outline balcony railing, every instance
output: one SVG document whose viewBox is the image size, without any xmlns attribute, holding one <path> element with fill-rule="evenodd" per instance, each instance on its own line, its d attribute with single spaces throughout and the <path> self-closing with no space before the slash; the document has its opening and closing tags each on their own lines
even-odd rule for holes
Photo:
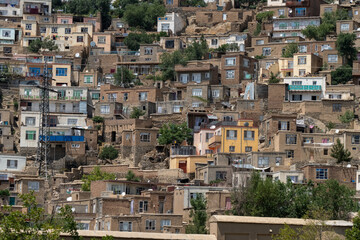
<svg viewBox="0 0 360 240">
<path fill-rule="evenodd" d="M 289 91 L 321 91 L 321 85 L 289 85 Z"/>
<path fill-rule="evenodd" d="M 49 139 L 49 141 L 54 142 L 73 142 L 71 141 L 79 142 L 83 142 L 84 140 L 84 136 L 50 136 Z M 40 136 L 41 141 L 42 140 L 45 139 L 44 136 Z"/>
</svg>

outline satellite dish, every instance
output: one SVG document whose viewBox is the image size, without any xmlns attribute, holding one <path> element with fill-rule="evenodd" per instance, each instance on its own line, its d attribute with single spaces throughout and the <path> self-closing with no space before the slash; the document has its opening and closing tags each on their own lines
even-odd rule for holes
<svg viewBox="0 0 360 240">
<path fill-rule="evenodd" d="M 347 168 L 351 168 L 351 164 L 349 164 L 348 163 Z"/>
<path fill-rule="evenodd" d="M 126 194 L 125 192 L 122 192 L 121 195 L 122 196 L 124 197 Z"/>
<path fill-rule="evenodd" d="M 76 58 L 80 57 L 80 53 L 76 53 L 75 56 Z"/>
<path fill-rule="evenodd" d="M 91 47 L 95 47 L 96 45 L 97 44 L 93 41 L 91 41 L 90 44 Z"/>
<path fill-rule="evenodd" d="M 217 126 L 213 125 L 209 128 L 211 129 L 215 129 L 216 127 Z"/>
<path fill-rule="evenodd" d="M 67 200 L 68 201 L 72 201 L 72 197 L 68 197 Z"/>
</svg>

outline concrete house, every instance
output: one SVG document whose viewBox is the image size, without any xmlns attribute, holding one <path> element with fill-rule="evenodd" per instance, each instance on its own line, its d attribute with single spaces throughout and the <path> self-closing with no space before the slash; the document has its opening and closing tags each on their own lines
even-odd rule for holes
<svg viewBox="0 0 360 240">
<path fill-rule="evenodd" d="M 293 77 L 295 78 L 284 78 L 284 83 L 289 84 L 289 96 L 288 98 L 290 102 L 299 101 L 315 101 L 323 99 L 325 95 L 326 87 L 326 78 L 324 77 L 297 77 L 299 78 Z M 305 57 L 305 60 L 300 58 L 301 59 L 297 61 L 306 61 Z"/>
<path fill-rule="evenodd" d="M 160 32 L 164 32 L 171 33 L 175 35 L 177 35 L 185 26 L 185 22 L 182 18 L 178 13 L 173 12 L 171 13 L 165 13 L 167 14 L 163 17 L 158 17 L 157 24 L 157 31 Z"/>
</svg>

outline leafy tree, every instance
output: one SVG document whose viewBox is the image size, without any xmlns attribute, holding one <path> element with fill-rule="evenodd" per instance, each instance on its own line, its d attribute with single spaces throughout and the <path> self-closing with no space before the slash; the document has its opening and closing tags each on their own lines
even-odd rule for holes
<svg viewBox="0 0 360 240">
<path fill-rule="evenodd" d="M 26 239 L 55 240 L 59 239 L 60 233 L 63 232 L 69 233 L 73 239 L 80 239 L 77 230 L 77 226 L 70 206 L 65 206 L 64 208 L 60 208 L 60 213 L 49 216 L 45 214 L 44 209 L 37 206 L 36 198 L 32 192 L 28 194 L 18 195 L 24 204 L 22 205 L 28 209 L 26 212 L 18 211 L 19 210 L 13 211 L 11 206 L 4 206 L 5 212 L 1 212 L 0 231 L 0 239 Z"/>
<path fill-rule="evenodd" d="M 204 37 L 202 36 L 199 42 L 193 41 L 194 42 L 185 49 L 185 54 L 188 61 L 195 60 L 202 60 L 207 55 L 209 51 L 207 43 Z"/>
<path fill-rule="evenodd" d="M 105 146 L 102 150 L 100 154 L 99 153 L 99 158 L 104 160 L 107 159 L 113 160 L 114 159 L 118 157 L 118 151 L 112 146 Z"/>
<path fill-rule="evenodd" d="M 274 14 L 274 12 L 272 11 L 266 11 L 264 12 L 258 13 L 256 16 L 256 18 L 257 22 L 262 23 L 266 21 L 271 20 Z"/>
<path fill-rule="evenodd" d="M 42 39 L 44 40 L 38 39 L 37 39 L 33 41 L 29 44 L 28 50 L 31 52 L 35 53 L 39 53 L 39 52 L 41 49 L 50 51 L 54 51 L 58 50 L 58 46 L 56 45 L 55 41 L 54 41 L 47 37 L 48 38 Z"/>
<path fill-rule="evenodd" d="M 133 106 L 132 111 L 130 115 L 130 118 L 135 119 L 137 119 L 141 116 L 145 115 L 145 111 L 140 110 L 138 107 L 134 107 Z"/>
<path fill-rule="evenodd" d="M 285 48 L 285 49 L 282 54 L 282 57 L 287 58 L 293 58 L 293 55 L 298 52 L 298 44 L 296 43 L 289 43 Z"/>
<path fill-rule="evenodd" d="M 352 160 L 350 151 L 344 148 L 344 145 L 339 141 L 341 140 L 337 139 L 336 144 L 334 144 L 331 150 L 331 157 L 335 158 L 337 161 L 337 163 L 349 162 Z"/>
<path fill-rule="evenodd" d="M 115 180 L 116 176 L 114 175 L 116 174 L 108 173 L 101 171 L 99 166 L 95 166 L 93 170 L 89 175 L 85 175 L 82 177 L 82 181 L 84 182 L 81 187 L 82 191 L 90 191 L 91 182 L 93 181 L 104 180 Z"/>
<path fill-rule="evenodd" d="M 162 32 L 154 34 L 148 34 L 145 32 L 132 32 L 125 38 L 124 43 L 130 50 L 134 51 L 138 51 L 140 47 L 140 44 L 150 44 L 154 42 L 155 41 L 160 41 L 160 37 L 164 37 L 168 35 L 167 34 L 166 32 Z"/>
<path fill-rule="evenodd" d="M 185 122 L 181 124 L 176 124 L 172 123 L 164 124 L 159 130 L 160 137 L 158 138 L 159 144 L 163 145 L 167 145 L 175 143 L 180 144 L 185 140 L 190 141 L 192 140 L 191 129 L 189 128 L 188 127 L 186 122 Z"/>
<path fill-rule="evenodd" d="M 346 232 L 345 237 L 346 235 L 346 240 L 356 240 L 360 239 L 360 216 L 359 218 L 360 212 L 353 220 L 353 227 L 351 229 L 347 229 Z"/>
<path fill-rule="evenodd" d="M 191 222 L 186 228 L 186 233 L 189 234 L 207 234 L 208 232 L 206 228 L 207 215 L 206 210 L 207 201 L 206 200 L 203 196 L 202 194 L 198 194 L 196 198 L 191 199 L 190 203 L 191 203 L 192 208 L 190 212 L 190 217 L 192 218 Z"/>
<path fill-rule="evenodd" d="M 126 175 L 125 177 L 127 181 L 129 181 L 140 182 L 140 178 L 135 175 L 133 171 L 129 170 Z"/>
<path fill-rule="evenodd" d="M 276 76 L 272 71 L 270 74 L 269 82 L 270 84 L 275 83 L 279 83 L 280 81 L 279 77 L 278 79 L 278 73 Z"/>
<path fill-rule="evenodd" d="M 163 80 L 175 80 L 175 65 L 180 64 L 185 66 L 187 62 L 185 58 L 183 53 L 180 51 L 175 51 L 171 53 L 168 53 L 166 52 L 161 55 L 161 60 L 160 69 L 162 72 L 162 76 Z"/>
<path fill-rule="evenodd" d="M 353 121 L 354 119 L 354 113 L 352 111 L 348 110 L 343 114 L 345 115 L 341 115 L 339 118 L 342 123 L 349 123 Z"/>
<path fill-rule="evenodd" d="M 331 122 L 326 123 L 326 127 L 329 131 L 330 130 L 335 128 L 335 123 L 334 123 L 330 121 Z"/>
<path fill-rule="evenodd" d="M 127 88 L 129 88 L 133 82 L 135 78 L 134 74 L 127 68 L 125 67 L 121 67 L 119 68 L 118 68 L 116 73 L 114 75 L 115 81 L 115 85 Z"/>
<path fill-rule="evenodd" d="M 166 12 L 165 6 L 161 3 L 158 1 L 153 2 L 155 3 L 141 2 L 142 3 L 128 5 L 125 7 L 124 18 L 126 20 L 130 27 L 133 27 L 143 29 L 149 31 L 153 30 L 157 22 L 157 17 L 162 16 L 164 16 Z"/>
<path fill-rule="evenodd" d="M 254 36 L 257 36 L 261 33 L 262 27 L 261 23 L 258 22 L 256 26 L 256 28 L 254 32 Z"/>
<path fill-rule="evenodd" d="M 310 25 L 308 26 L 304 29 L 302 30 L 302 34 L 307 38 L 311 40 L 312 39 L 318 40 L 319 39 L 319 35 L 318 31 L 319 31 L 318 27 L 313 25 Z"/>
<path fill-rule="evenodd" d="M 232 44 L 224 44 L 220 46 L 216 49 L 214 51 L 221 53 L 225 53 L 229 51 L 239 51 L 239 47 L 238 44 L 234 43 L 230 43 Z"/>
<path fill-rule="evenodd" d="M 207 5 L 204 0 L 187 0 L 185 1 L 183 2 L 185 3 L 181 3 L 181 6 L 192 7 L 206 7 Z"/>
<path fill-rule="evenodd" d="M 257 6 L 256 5 L 262 2 L 264 3 L 267 1 L 265 0 L 235 0 L 235 7 L 240 8 L 249 8 L 253 9 Z"/>
<path fill-rule="evenodd" d="M 354 61 L 357 57 L 357 50 L 355 47 L 355 45 L 356 35 L 352 33 L 340 33 L 338 36 L 336 43 L 336 48 L 341 56 L 344 56 L 348 65 L 352 66 L 353 64 L 353 59 Z"/>
<path fill-rule="evenodd" d="M 100 116 L 94 116 L 92 120 L 94 121 L 92 122 L 99 123 L 103 123 L 104 122 L 104 118 Z"/>
<path fill-rule="evenodd" d="M 342 84 L 346 84 L 347 82 L 352 80 L 353 76 L 352 75 L 352 67 L 347 65 L 346 66 L 342 66 L 331 72 L 331 77 L 332 85 Z"/>
<path fill-rule="evenodd" d="M 112 4 L 114 8 L 114 16 L 119 17 L 117 18 L 122 18 L 124 14 L 125 9 L 127 5 L 136 4 L 140 3 L 139 2 L 139 0 L 115 0 L 113 4 Z"/>
</svg>

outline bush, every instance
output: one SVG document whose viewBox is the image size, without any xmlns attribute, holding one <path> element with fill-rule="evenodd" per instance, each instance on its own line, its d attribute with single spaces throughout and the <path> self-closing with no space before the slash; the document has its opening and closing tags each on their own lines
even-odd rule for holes
<svg viewBox="0 0 360 240">
<path fill-rule="evenodd" d="M 351 67 L 347 65 L 346 66 L 342 66 L 331 72 L 331 77 L 332 85 L 342 84 L 346 84 L 347 82 L 352 80 L 352 67 Z"/>
<path fill-rule="evenodd" d="M 100 116 L 94 116 L 92 120 L 94 121 L 92 122 L 99 123 L 103 123 L 104 122 L 104 118 Z"/>
<path fill-rule="evenodd" d="M 339 120 L 343 123 L 349 123 L 353 121 L 354 119 L 354 113 L 352 111 L 348 110 L 343 114 L 345 115 L 341 115 L 339 118 Z"/>
<path fill-rule="evenodd" d="M 267 20 L 271 20 L 274 14 L 274 12 L 272 11 L 266 11 L 264 12 L 258 13 L 256 16 L 256 20 L 260 23 L 261 23 Z"/>
<path fill-rule="evenodd" d="M 137 178 L 133 171 L 129 170 L 126 175 L 126 177 L 125 175 L 127 181 L 140 182 L 140 178 L 138 176 Z"/>
<path fill-rule="evenodd" d="M 100 154 L 99 153 L 99 158 L 103 160 L 108 159 L 112 160 L 118 157 L 118 151 L 112 146 L 105 146 L 102 150 Z"/>
</svg>

